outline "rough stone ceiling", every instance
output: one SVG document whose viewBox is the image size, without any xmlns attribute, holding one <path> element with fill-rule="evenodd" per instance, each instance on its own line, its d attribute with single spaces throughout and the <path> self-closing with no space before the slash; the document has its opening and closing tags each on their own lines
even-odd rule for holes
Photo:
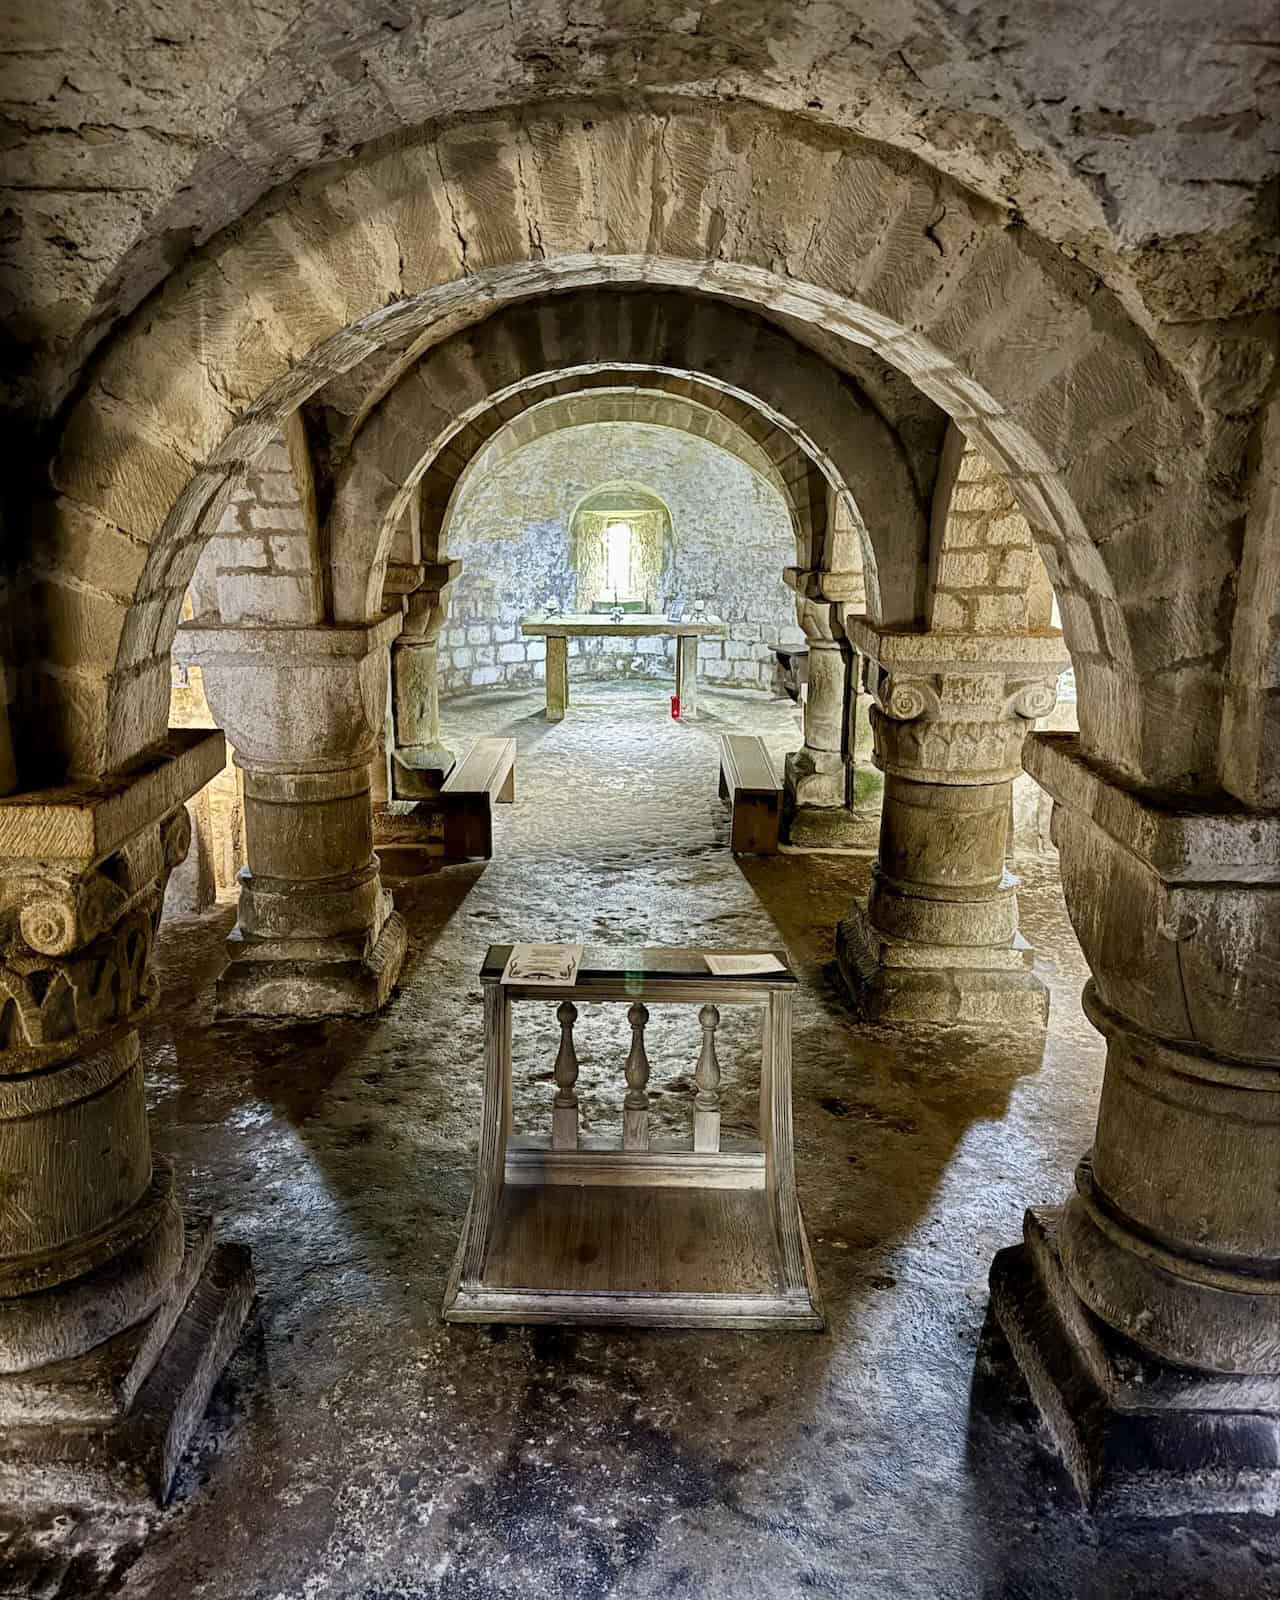
<svg viewBox="0 0 1280 1600">
<path fill-rule="evenodd" d="M 13 400 L 46 410 L 55 404 L 92 344 L 189 250 L 235 219 L 262 193 L 307 167 L 398 129 L 493 106 L 628 90 L 752 98 L 903 147 L 1019 213 L 1031 227 L 1081 255 L 1156 319 L 1186 320 L 1250 310 L 1275 298 L 1280 55 L 1273 0 L 1232 0 L 1210 9 L 1199 0 L 1036 0 L 1007 9 L 947 0 L 495 0 L 123 0 L 105 7 L 90 0 L 8 1 L 0 73 L 0 106 L 8 122 L 0 235 L 0 310 L 15 346 L 8 365 L 26 370 Z"/>
</svg>

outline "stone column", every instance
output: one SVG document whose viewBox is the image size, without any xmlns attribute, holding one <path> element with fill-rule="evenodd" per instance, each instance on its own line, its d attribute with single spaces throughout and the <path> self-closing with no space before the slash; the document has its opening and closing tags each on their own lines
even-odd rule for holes
<svg viewBox="0 0 1280 1600">
<path fill-rule="evenodd" d="M 190 659 L 202 665 L 209 704 L 233 744 L 244 776 L 247 867 L 242 870 L 238 925 L 228 940 L 229 964 L 218 985 L 219 1014 L 299 1018 L 370 1014 L 384 1004 L 401 969 L 407 933 L 382 885 L 373 843 L 369 769 L 383 734 L 388 647 L 403 622 L 397 614 L 370 624 L 283 628 L 183 625 Z"/>
<path fill-rule="evenodd" d="M 854 783 L 852 732 L 854 697 L 853 653 L 844 629 L 845 603 L 823 598 L 817 583 L 831 575 L 788 571 L 787 580 L 797 590 L 796 615 L 808 643 L 807 690 L 804 711 L 805 740 L 802 749 L 788 755 L 785 765 L 784 829 L 787 842 L 797 846 L 866 846 L 874 835 L 874 822 L 856 813 L 853 803 Z"/>
<path fill-rule="evenodd" d="M 1005 868 L 1012 781 L 1019 771 L 1023 740 L 1034 719 L 1052 710 L 1058 677 L 1069 661 L 1059 635 L 1004 637 L 890 632 L 857 617 L 849 620 L 849 632 L 865 661 L 876 765 L 886 774 L 879 848 L 869 900 L 855 904 L 838 931 L 837 952 L 841 971 L 859 1010 L 874 1021 L 992 1021 L 1045 1024 L 1048 994 L 1029 970 L 1032 953 L 1017 931 L 1016 880 Z"/>
<path fill-rule="evenodd" d="M 1028 742 L 1025 767 L 1055 798 L 1052 826 L 1068 909 L 1092 974 L 1084 996 L 1086 1013 L 1107 1041 L 1107 1058 L 1094 1144 L 1077 1169 L 1074 1190 L 1061 1209 L 1027 1212 L 1023 1245 L 1000 1253 L 992 1269 L 993 1308 L 1083 1496 L 1123 1513 L 1271 1512 L 1280 1504 L 1280 901 L 1280 813 L 1168 807 L 1089 762 L 1075 734 L 1049 734 Z"/>
<path fill-rule="evenodd" d="M 415 800 L 435 797 L 455 764 L 456 756 L 442 745 L 439 720 L 438 637 L 447 615 L 447 591 L 461 571 L 461 561 L 452 561 L 425 566 L 420 585 L 407 596 L 404 628 L 391 650 L 392 699 L 395 740 L 392 762 L 392 800 Z"/>
<path fill-rule="evenodd" d="M 183 801 L 221 770 L 225 756 L 220 732 L 175 729 L 165 744 L 112 781 L 0 800 L 0 1496 L 7 1504 L 135 1504 L 163 1498 L 248 1312 L 254 1288 L 246 1250 L 213 1244 L 209 1219 L 183 1216 L 170 1165 L 151 1154 L 137 1028 L 158 1000 L 151 953 L 167 879 L 190 845 L 190 823 Z"/>
</svg>

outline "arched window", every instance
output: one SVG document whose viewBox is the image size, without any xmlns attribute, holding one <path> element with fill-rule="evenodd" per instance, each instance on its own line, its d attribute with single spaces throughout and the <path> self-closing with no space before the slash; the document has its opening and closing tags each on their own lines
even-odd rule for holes
<svg viewBox="0 0 1280 1600">
<path fill-rule="evenodd" d="M 630 598 L 629 589 L 630 584 L 632 532 L 630 525 L 623 521 L 616 521 L 609 524 L 606 530 L 606 595 L 611 598 L 622 599 Z"/>
<path fill-rule="evenodd" d="M 569 564 L 575 579 L 577 609 L 607 612 L 616 604 L 635 612 L 650 608 L 672 588 L 673 532 L 669 510 L 661 499 L 644 485 L 617 479 L 591 490 L 573 507 L 569 528 Z"/>
</svg>

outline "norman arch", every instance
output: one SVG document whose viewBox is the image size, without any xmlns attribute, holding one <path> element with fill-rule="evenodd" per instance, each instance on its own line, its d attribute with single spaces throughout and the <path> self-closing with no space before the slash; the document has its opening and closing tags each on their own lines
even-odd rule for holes
<svg viewBox="0 0 1280 1600">
<path fill-rule="evenodd" d="M 327 546 L 334 553 L 336 602 L 353 617 L 376 602 L 379 562 L 419 477 L 425 550 L 431 551 L 461 461 L 471 458 L 478 443 L 528 404 L 557 393 L 638 383 L 692 399 L 736 421 L 770 457 L 796 508 L 799 565 L 846 571 L 860 564 L 875 574 L 872 603 L 892 620 L 908 621 L 919 611 L 918 570 L 927 535 L 921 492 L 906 453 L 892 429 L 851 384 L 794 341 L 725 307 L 680 296 L 613 293 L 554 297 L 498 314 L 431 351 L 396 384 L 346 443 L 328 516 Z M 850 548 L 825 549 L 828 485 L 846 501 L 840 527 L 858 534 Z"/>
<path fill-rule="evenodd" d="M 1224 511 L 1207 501 L 1197 469 L 1204 434 L 1186 386 L 1111 298 L 1077 268 L 942 177 L 878 146 L 822 135 L 748 105 L 697 113 L 676 105 L 662 115 L 628 108 L 577 120 L 565 109 L 462 125 L 419 144 L 372 152 L 351 168 L 308 176 L 178 271 L 112 344 L 69 421 L 55 465 L 45 544 L 56 590 L 57 551 L 88 524 L 131 551 L 132 601 L 82 605 L 81 636 L 98 641 L 69 704 L 59 692 L 57 639 L 36 610 L 31 691 L 58 710 L 53 756 L 80 773 L 130 759 L 162 726 L 167 648 L 208 516 L 280 420 L 326 380 L 389 342 L 476 319 L 508 298 L 593 283 L 661 281 L 767 306 L 881 354 L 954 416 L 1003 469 L 1047 556 L 1080 676 L 1085 744 L 1125 770 L 1194 785 L 1215 769 L 1218 695 L 1209 673 L 1184 664 L 1223 647 L 1213 576 L 1174 612 L 1152 592 L 1182 570 L 1173 528 L 1219 526 Z M 757 138 L 783 155 L 793 182 L 761 192 L 714 152 Z M 794 271 L 780 271 L 776 240 L 792 240 Z M 691 176 L 687 188 L 668 189 L 667 160 Z M 107 483 L 93 466 L 107 447 L 116 467 Z M 709 250 L 711 215 L 734 218 Z M 483 204 L 476 198 L 477 159 L 486 173 Z M 547 203 L 551 193 L 578 196 L 568 207 Z M 527 241 L 537 232 L 542 256 L 530 261 Z M 658 204 L 637 209 L 633 196 L 648 193 Z"/>
<path fill-rule="evenodd" d="M 1194 331 L 1156 338 L 1099 275 L 998 206 L 898 150 L 752 103 L 635 97 L 625 102 L 553 103 L 418 128 L 306 173 L 195 251 L 105 344 L 66 415 L 44 492 L 24 529 L 17 614 L 16 763 L 3 756 L 5 979 L 14 989 L 0 1119 L 29 1203 L 0 1218 L 0 1368 L 12 1375 L 73 1361 L 142 1326 L 198 1274 L 169 1171 L 150 1156 L 137 1031 L 156 995 L 149 957 L 165 880 L 186 847 L 183 802 L 218 768 L 219 735 L 165 735 L 170 647 L 192 573 L 250 473 L 304 446 L 287 507 L 304 523 L 306 617 L 248 610 L 187 635 L 219 691 L 214 709 L 243 757 L 251 858 L 224 982 L 231 1012 L 296 1019 L 373 1013 L 387 1001 L 409 939 L 374 854 L 369 776 L 385 735 L 389 649 L 431 655 L 430 621 L 452 576 L 446 541 L 422 550 L 423 518 L 438 534 L 477 418 L 513 416 L 568 375 L 715 388 L 761 417 L 738 419 L 790 488 L 810 561 L 793 574 L 814 655 L 838 667 L 850 635 L 862 655 L 886 802 L 875 869 L 836 930 L 807 947 L 814 970 L 835 958 L 859 1003 L 914 995 L 917 1021 L 985 1023 L 1024 1002 L 1043 1010 L 1004 861 L 1009 786 L 1023 761 L 1054 795 L 1066 898 L 1091 975 L 1085 1005 L 1108 1050 L 1095 1140 L 1057 1214 L 1028 1213 L 1024 1245 L 995 1261 L 993 1304 L 1087 1495 L 1108 1463 L 1091 1428 L 1134 1407 L 1135 1346 L 1173 1420 L 1142 1439 L 1195 1501 L 1208 1473 L 1241 1499 L 1274 1405 L 1280 1338 L 1277 1071 L 1278 818 L 1255 805 L 1275 789 L 1267 544 L 1274 476 L 1243 454 L 1272 437 L 1230 372 L 1206 372 L 1212 340 Z M 982 630 L 979 581 L 952 583 L 960 500 L 931 507 L 904 437 L 851 383 L 868 351 L 911 381 L 996 471 L 998 483 L 953 436 L 954 481 L 1013 498 L 1060 603 L 1080 685 L 1081 737 L 1026 738 L 1051 701 L 1062 648 L 1031 597 L 1002 633 Z M 786 777 L 796 805 L 847 776 L 838 672 L 828 670 Z M 360 393 L 332 475 L 318 472 L 305 408 L 346 377 Z M 861 544 L 872 615 L 854 617 L 827 585 L 854 570 L 831 557 L 842 535 Z M 421 800 L 440 799 L 441 752 L 424 736 L 403 743 Z M 398 684 L 396 719 L 429 736 L 431 681 L 426 673 Z M 420 541 L 411 584 L 387 585 L 383 565 L 404 526 Z M 741 329 L 750 318 L 753 383 L 704 326 Z M 242 1317 L 250 1293 L 244 1263 L 222 1261 L 237 1296 L 224 1327 Z M 437 457 L 441 504 L 416 492 Z M 1208 1391 L 1214 1460 L 1202 1451 Z M 1236 601 L 1242 572 L 1262 591 Z M 128 1159 L 82 1161 L 91 1146 Z"/>
</svg>

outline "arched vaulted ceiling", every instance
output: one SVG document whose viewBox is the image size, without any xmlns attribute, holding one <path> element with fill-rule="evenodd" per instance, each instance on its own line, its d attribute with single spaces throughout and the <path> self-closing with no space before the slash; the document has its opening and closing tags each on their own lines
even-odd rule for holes
<svg viewBox="0 0 1280 1600">
<path fill-rule="evenodd" d="M 558 295 L 508 308 L 438 345 L 401 376 L 346 443 L 328 511 L 325 535 L 337 615 L 350 621 L 375 609 L 392 534 L 421 479 L 425 544 L 433 545 L 458 474 L 484 441 L 521 409 L 552 394 L 641 382 L 697 400 L 734 420 L 767 450 L 791 495 L 800 564 L 830 571 L 866 566 L 878 616 L 909 623 L 919 612 L 927 547 L 927 507 L 917 489 L 901 442 L 856 386 L 768 324 L 728 305 L 685 295 L 596 292 Z M 856 553 L 827 548 L 827 486 L 845 499 Z"/>
<path fill-rule="evenodd" d="M 1134 304 L 1174 320 L 1239 313 L 1274 297 L 1275 95 L 1265 42 L 1275 31 L 1268 0 L 1163 4 L 1155 27 L 1149 3 L 957 7 L 946 0 L 811 5 L 805 0 L 742 0 L 734 5 L 668 0 L 515 0 L 312 0 L 298 7 L 253 0 L 166 0 L 162 24 L 149 0 L 123 0 L 72 28 L 64 5 L 11 7 L 3 98 L 9 187 L 0 237 L 0 298 L 12 351 L 13 402 L 48 411 L 66 391 L 87 351 L 183 258 L 284 181 L 409 128 L 548 99 L 672 93 L 712 103 L 751 101 L 909 151 L 1088 263 Z M 770 151 L 745 148 L 737 158 L 772 181 Z"/>
<path fill-rule="evenodd" d="M 324 383 L 389 345 L 476 325 L 505 304 L 601 285 L 678 289 L 689 295 L 758 306 L 821 327 L 824 338 L 874 350 L 948 413 L 1002 472 L 1032 529 L 1057 591 L 1080 686 L 1082 738 L 1101 760 L 1174 787 L 1202 788 L 1217 770 L 1223 664 L 1230 646 L 1232 582 L 1244 510 L 1208 466 L 1219 441 L 1194 383 L 1092 275 L 988 204 L 910 157 L 753 106 L 666 103 L 526 109 L 376 150 L 282 190 L 182 268 L 112 342 L 62 429 L 47 499 L 29 521 L 24 700 L 48 729 L 41 760 L 71 773 L 99 772 L 148 748 L 164 726 L 170 644 L 196 558 L 246 465 Z M 74 549 L 87 535 L 121 556 L 109 594 L 76 588 Z"/>
</svg>

